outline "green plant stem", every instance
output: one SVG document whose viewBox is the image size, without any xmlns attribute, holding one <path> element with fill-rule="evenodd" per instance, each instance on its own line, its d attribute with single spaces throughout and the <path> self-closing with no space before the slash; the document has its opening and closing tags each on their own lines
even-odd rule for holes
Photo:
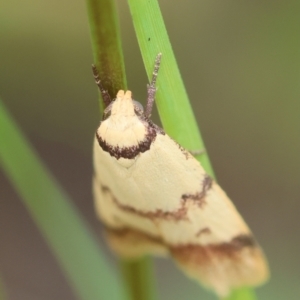
<svg viewBox="0 0 300 300">
<path fill-rule="evenodd" d="M 205 149 L 203 141 L 184 86 L 169 39 L 160 10 L 157 0 L 128 0 L 136 34 L 147 74 L 150 80 L 153 70 L 153 63 L 157 54 L 161 52 L 163 56 L 162 62 L 157 81 L 158 90 L 156 100 L 158 109 L 163 126 L 167 133 L 177 141 L 180 145 L 189 150 L 201 150 Z M 233 292 L 226 300 L 255 300 L 255 293 L 249 288 L 244 288 Z M 207 153 L 196 156 L 208 174 L 215 178 L 215 176 Z"/>
<path fill-rule="evenodd" d="M 257 299 L 255 294 L 254 290 L 253 290 L 249 288 L 242 288 L 234 290 L 228 297 L 221 299 L 224 300 L 253 300 Z"/>
<path fill-rule="evenodd" d="M 131 260 L 126 261 L 122 261 L 120 265 L 122 270 L 123 278 L 126 280 L 127 294 L 129 297 L 129 299 L 136 300 L 149 300 L 157 298 L 155 292 L 156 292 L 154 288 L 155 284 L 154 280 L 152 259 L 149 257 L 145 257 L 138 260 L 130 261 Z"/>
<path fill-rule="evenodd" d="M 26 140 L 0 100 L 0 162 L 3 169 L 18 193 L 33 219 L 56 256 L 63 270 L 76 293 L 80 298 L 85 300 L 106 299 L 112 299 L 117 300 L 121 299 L 122 289 L 120 284 L 103 258 L 95 239 L 91 231 L 81 217 L 67 195 L 48 171 L 42 162 Z"/>
<path fill-rule="evenodd" d="M 124 61 L 123 56 L 119 26 L 115 2 L 112 0 L 86 0 L 90 30 L 90 34 L 94 60 L 94 64 L 97 66 L 102 84 L 111 96 L 114 97 L 120 89 L 125 89 L 127 86 Z M 101 115 L 103 110 L 102 101 L 100 101 Z"/>
<path fill-rule="evenodd" d="M 90 33 L 94 59 L 99 71 L 100 77 L 104 86 L 113 98 L 119 89 L 126 89 L 127 87 L 124 63 L 121 46 L 121 41 L 118 23 L 118 18 L 114 1 L 108 0 L 87 0 L 90 29 Z M 155 291 L 150 260 L 150 258 L 143 258 L 143 259 L 132 261 L 120 260 L 120 268 L 122 272 L 123 279 L 128 299 L 135 300 L 149 300 L 154 299 Z M 100 103 L 100 110 L 102 115 L 103 107 L 102 100 Z"/>
</svg>

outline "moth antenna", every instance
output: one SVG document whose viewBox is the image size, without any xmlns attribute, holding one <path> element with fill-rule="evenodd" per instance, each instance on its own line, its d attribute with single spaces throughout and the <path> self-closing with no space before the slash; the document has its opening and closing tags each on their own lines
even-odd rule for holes
<svg viewBox="0 0 300 300">
<path fill-rule="evenodd" d="M 92 69 L 94 78 L 97 85 L 102 96 L 103 101 L 105 105 L 105 107 L 108 107 L 111 102 L 111 98 L 107 90 L 105 90 L 101 82 L 100 78 L 99 73 L 96 66 L 93 63 L 92 65 Z"/>
<path fill-rule="evenodd" d="M 152 74 L 152 78 L 150 84 L 147 84 L 147 102 L 145 114 L 145 117 L 150 118 L 153 106 L 155 100 L 156 88 L 156 81 L 161 62 L 162 53 L 159 53 L 156 57 L 155 61 L 154 70 Z"/>
</svg>

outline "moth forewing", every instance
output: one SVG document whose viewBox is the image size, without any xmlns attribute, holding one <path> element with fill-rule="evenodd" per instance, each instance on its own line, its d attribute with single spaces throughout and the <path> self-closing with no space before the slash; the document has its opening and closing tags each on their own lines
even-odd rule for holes
<svg viewBox="0 0 300 300">
<path fill-rule="evenodd" d="M 110 116 L 101 122 L 96 134 L 94 145 L 94 166 L 95 170 L 94 183 L 95 206 L 97 213 L 107 228 L 108 241 L 115 252 L 125 257 L 137 257 L 148 254 L 164 255 L 169 252 L 184 272 L 222 296 L 227 295 L 231 289 L 246 285 L 257 285 L 263 283 L 268 276 L 268 268 L 263 254 L 247 226 L 226 194 L 206 173 L 198 161 L 149 119 L 155 94 L 155 82 L 160 61 L 160 55 L 156 61 L 154 78 L 148 88 L 148 105 L 145 113 L 137 106 L 130 92 L 119 91 L 115 100 L 110 106 Z M 100 79 L 96 84 L 101 85 Z"/>
</svg>

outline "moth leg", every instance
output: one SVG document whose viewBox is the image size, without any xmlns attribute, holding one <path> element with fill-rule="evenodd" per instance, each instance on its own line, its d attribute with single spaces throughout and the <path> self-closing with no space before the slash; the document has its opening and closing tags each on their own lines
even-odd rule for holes
<svg viewBox="0 0 300 300">
<path fill-rule="evenodd" d="M 202 150 L 198 149 L 200 150 L 190 150 L 189 152 L 194 156 L 202 155 L 202 154 L 206 153 L 206 149 L 200 149 Z"/>
<path fill-rule="evenodd" d="M 156 56 L 154 70 L 152 75 L 152 79 L 150 83 L 151 84 L 147 84 L 147 103 L 146 107 L 145 116 L 146 118 L 150 118 L 153 106 L 154 100 L 155 102 L 156 86 L 156 81 L 158 74 L 159 66 L 160 68 L 162 54 L 160 53 Z"/>
<path fill-rule="evenodd" d="M 99 73 L 95 65 L 92 64 L 92 69 L 95 81 L 95 82 L 97 85 L 102 96 L 105 107 L 108 107 L 111 102 L 111 98 L 107 91 L 108 90 L 105 90 L 101 82 L 100 78 Z"/>
</svg>

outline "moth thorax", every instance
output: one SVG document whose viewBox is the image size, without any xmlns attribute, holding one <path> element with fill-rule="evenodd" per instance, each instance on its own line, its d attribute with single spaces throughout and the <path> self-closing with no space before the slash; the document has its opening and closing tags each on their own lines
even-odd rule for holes
<svg viewBox="0 0 300 300">
<path fill-rule="evenodd" d="M 146 134 L 147 134 L 147 130 L 144 124 L 140 121 L 136 115 L 130 117 L 122 115 L 118 117 L 116 116 L 112 116 L 106 120 L 102 122 L 98 130 L 98 135 L 107 143 L 112 146 L 121 148 L 124 147 L 130 147 L 139 145 L 145 138 Z"/>
</svg>

